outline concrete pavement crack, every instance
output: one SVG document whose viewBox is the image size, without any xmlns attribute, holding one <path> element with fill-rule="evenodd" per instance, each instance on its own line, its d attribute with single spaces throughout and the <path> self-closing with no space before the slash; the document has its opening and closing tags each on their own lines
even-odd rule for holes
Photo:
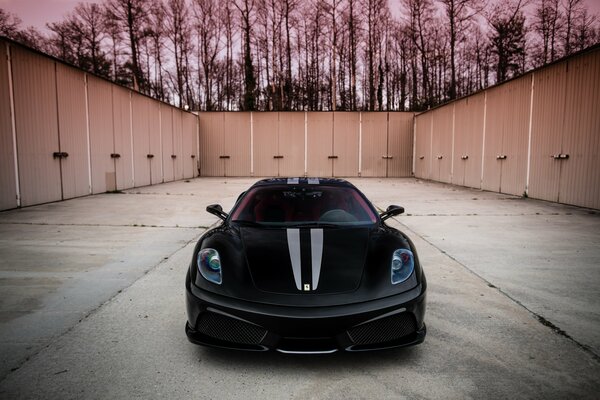
<svg viewBox="0 0 600 400">
<path fill-rule="evenodd" d="M 3 376 L 0 376 L 0 385 L 12 374 L 20 369 L 31 360 L 39 355 L 43 350 L 48 348 L 54 344 L 64 336 L 71 332 L 85 320 L 97 313 L 99 311 L 106 305 L 112 302 L 115 298 L 123 293 L 141 279 L 155 270 L 161 265 L 173 257 L 173 255 L 177 253 L 189 245 L 189 244 L 197 241 L 203 232 L 217 225 L 221 221 L 217 221 L 206 229 L 200 234 L 194 236 L 166 256 L 161 257 L 160 261 L 141 274 L 139 277 L 131 282 L 125 287 L 120 289 L 111 295 L 108 299 L 85 313 L 78 322 L 73 325 L 49 340 L 48 342 L 43 344 L 36 350 L 18 362 L 16 366 L 12 367 L 8 373 Z"/>
<path fill-rule="evenodd" d="M 498 287 L 488 280 L 467 266 L 447 252 L 436 245 L 425 237 L 419 234 L 406 225 L 401 222 L 396 218 L 391 218 L 403 227 L 408 231 L 417 236 L 437 250 L 455 262 L 467 271 L 487 284 L 491 288 L 495 289 L 507 298 L 521 307 L 534 316 L 537 321 L 543 325 L 551 329 L 554 333 L 563 337 L 570 341 L 589 355 L 597 362 L 600 363 L 600 356 L 590 347 L 578 341 L 561 328 L 557 326 L 542 315 L 529 308 L 523 303 Z"/>
</svg>

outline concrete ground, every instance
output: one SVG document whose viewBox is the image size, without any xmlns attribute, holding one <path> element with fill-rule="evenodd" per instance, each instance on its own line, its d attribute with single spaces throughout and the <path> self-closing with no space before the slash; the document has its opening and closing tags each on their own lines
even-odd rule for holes
<svg viewBox="0 0 600 400">
<path fill-rule="evenodd" d="M 0 213 L 0 398 L 328 398 L 597 398 L 600 388 L 600 214 L 584 209 L 410 179 L 351 179 L 380 208 L 399 203 L 407 212 L 391 223 L 413 238 L 428 278 L 427 338 L 423 344 L 412 348 L 362 354 L 339 353 L 326 356 L 296 356 L 274 353 L 260 354 L 213 350 L 189 344 L 185 336 L 184 278 L 196 239 L 217 219 L 204 211 L 207 204 L 220 203 L 228 210 L 237 196 L 256 179 L 204 178 L 127 191 L 123 194 L 106 194 Z"/>
</svg>

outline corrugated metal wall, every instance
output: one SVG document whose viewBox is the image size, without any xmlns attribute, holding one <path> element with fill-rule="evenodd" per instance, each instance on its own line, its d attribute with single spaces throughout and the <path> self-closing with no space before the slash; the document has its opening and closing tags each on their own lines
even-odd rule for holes
<svg viewBox="0 0 600 400">
<path fill-rule="evenodd" d="M 21 205 L 25 206 L 60 200 L 62 199 L 61 167 L 59 155 L 60 151 L 58 128 L 58 114 L 56 84 L 56 68 L 55 63 L 47 58 L 18 47 L 11 46 L 11 61 L 13 80 L 13 91 L 16 127 Z M 35 118 L 31 117 L 35 112 Z"/>
<path fill-rule="evenodd" d="M 530 197 L 600 209 L 600 91 L 600 48 L 596 47 L 587 51 L 482 92 L 418 115 L 415 122 L 415 177 L 429 179 L 516 195 L 526 194 Z M 453 160 L 448 181 L 448 166 L 436 165 L 436 157 L 447 152 L 453 147 Z M 453 132 L 453 139 L 448 143 L 449 132 Z M 431 156 L 430 170 L 426 159 Z M 431 136 L 427 132 L 428 127 L 432 127 Z"/>
<path fill-rule="evenodd" d="M 563 158 L 558 159 L 561 164 L 561 174 L 559 188 L 559 201 L 568 204 L 575 204 L 593 208 L 600 209 L 600 50 L 568 61 L 567 83 L 561 152 Z"/>
<path fill-rule="evenodd" d="M 414 113 L 390 112 L 388 119 L 389 128 L 388 129 L 388 140 L 387 153 L 388 157 L 387 168 L 387 177 L 404 177 L 411 176 L 412 172 L 413 147 L 414 133 Z"/>
<path fill-rule="evenodd" d="M 187 177 L 197 176 L 198 133 L 196 116 L 121 87 L 9 41 L 0 40 L 0 210 L 32 205 L 112 190 L 163 182 L 165 170 L 163 160 L 167 159 L 171 164 L 167 179 L 183 179 L 183 166 L 187 168 Z M 176 163 L 170 157 L 174 148 L 179 148 L 183 158 L 187 157 L 186 163 Z M 163 156 L 162 132 L 164 128 L 166 140 L 171 139 L 168 158 Z M 171 121 L 170 132 L 162 122 L 163 114 L 167 125 Z M 182 136 L 186 141 L 184 154 Z M 171 115 L 178 115 L 172 122 Z"/>
<path fill-rule="evenodd" d="M 179 180 L 184 179 L 183 166 L 184 161 L 183 144 L 183 126 L 182 115 L 187 114 L 179 110 L 172 109 L 173 113 L 173 154 L 177 155 L 174 161 L 173 166 L 173 174 L 174 180 Z"/>
<path fill-rule="evenodd" d="M 449 183 L 451 182 L 451 178 L 453 135 L 454 106 L 435 109 L 432 113 L 432 155 L 430 178 L 434 180 Z"/>
<path fill-rule="evenodd" d="M 454 130 L 454 149 L 452 183 L 455 184 L 477 188 L 481 187 L 481 162 L 482 155 L 481 151 L 483 143 L 483 122 L 485 99 L 485 94 L 481 93 L 476 95 L 462 99 L 456 102 L 454 111 L 455 115 Z"/>
<path fill-rule="evenodd" d="M 387 157 L 388 113 L 366 112 L 362 112 L 362 129 L 361 166 L 361 176 L 368 177 L 386 177 Z"/>
<path fill-rule="evenodd" d="M 90 141 L 91 161 L 92 183 L 92 193 L 100 193 L 116 190 L 116 180 L 115 162 L 111 155 L 114 151 L 113 122 L 112 84 L 103 80 L 93 77 L 88 77 L 88 100 Z M 112 134 L 105 134 L 109 132 Z"/>
<path fill-rule="evenodd" d="M 431 179 L 431 172 L 432 154 L 431 150 L 432 124 L 432 112 L 419 115 L 415 120 L 415 134 L 414 167 L 413 169 L 416 177 L 427 179 Z"/>
<path fill-rule="evenodd" d="M 69 155 L 61 158 L 62 197 L 65 199 L 83 196 L 91 193 L 90 168 L 88 151 L 89 147 L 88 142 L 87 103 L 85 75 L 76 69 L 57 63 L 56 68 L 59 135 L 60 151 Z"/>
<path fill-rule="evenodd" d="M 531 197 L 600 209 L 600 77 L 600 51 L 598 47 L 506 83 L 414 117 L 412 113 L 366 113 L 293 112 L 265 113 L 203 113 L 198 117 L 90 75 L 8 41 L 0 40 L 0 209 L 37 204 L 89 194 L 199 176 L 405 176 L 409 176 L 412 168 L 417 177 L 519 195 L 526 193 Z"/>
<path fill-rule="evenodd" d="M 248 176 L 249 171 L 251 171 L 251 112 L 237 112 L 235 113 L 225 113 L 224 118 L 224 123 L 226 128 L 224 132 L 224 149 L 226 158 L 224 160 L 224 176 Z"/>
<path fill-rule="evenodd" d="M 307 156 L 307 176 L 331 177 L 333 173 L 333 161 L 335 156 L 333 153 L 333 113 L 313 112 L 307 112 L 307 127 L 306 138 L 307 148 L 306 152 Z"/>
<path fill-rule="evenodd" d="M 133 150 L 132 121 L 132 116 L 131 93 L 128 89 L 112 85 L 113 103 L 113 124 L 114 128 L 113 132 L 116 175 L 117 181 L 117 190 L 127 189 L 134 187 Z"/>
<path fill-rule="evenodd" d="M 199 132 L 201 155 L 201 176 L 313 176 L 330 177 L 385 176 L 402 177 L 411 176 L 413 144 L 413 113 L 363 112 L 254 112 L 250 113 L 228 112 L 204 112 L 199 115 Z"/>
<path fill-rule="evenodd" d="M 169 107 L 160 106 L 160 128 L 162 144 L 162 157 L 163 179 L 164 182 L 169 182 L 174 180 L 174 171 L 175 167 L 174 165 L 178 157 L 182 159 L 182 154 L 175 151 L 173 145 L 174 141 L 173 134 L 173 110 Z"/>
<path fill-rule="evenodd" d="M 12 102 L 10 97 L 12 92 L 10 86 L 12 81 L 9 77 L 9 63 L 1 62 L 1 60 L 7 60 L 9 55 L 9 46 L 0 41 L 0 190 L 0 210 L 5 209 L 13 208 L 18 206 L 17 189 L 17 182 L 15 168 L 15 139 L 13 136 L 12 111 L 11 106 Z"/>
<path fill-rule="evenodd" d="M 184 178 L 192 178 L 198 176 L 198 165 L 197 161 L 198 141 L 198 120 L 196 115 L 182 112 L 177 110 L 180 113 L 182 122 L 182 172 Z"/>
<path fill-rule="evenodd" d="M 305 114 L 301 112 L 279 112 L 278 135 L 278 150 L 277 155 L 284 157 L 278 159 L 278 168 L 277 172 L 279 176 L 304 176 L 305 166 Z M 258 176 L 255 170 L 255 175 Z"/>
<path fill-rule="evenodd" d="M 279 131 L 279 120 L 273 121 L 275 117 L 270 113 L 258 113 L 253 113 L 252 119 L 253 127 L 253 158 L 254 174 L 257 176 L 278 176 L 278 157 L 280 156 L 278 151 Z"/>
<path fill-rule="evenodd" d="M 529 196 L 536 198 L 552 201 L 558 201 L 561 160 L 551 156 L 560 154 L 562 150 L 562 141 L 564 114 L 566 97 L 566 86 L 567 66 L 564 62 L 549 67 L 535 74 L 533 104 L 531 139 L 530 175 Z M 551 98 L 555 101 L 545 101 Z"/>
<path fill-rule="evenodd" d="M 333 158 L 332 176 L 341 177 L 352 177 L 358 175 L 359 167 L 360 125 L 360 114 L 355 112 L 337 112 L 333 114 L 333 149 L 332 154 L 338 158 Z"/>
</svg>

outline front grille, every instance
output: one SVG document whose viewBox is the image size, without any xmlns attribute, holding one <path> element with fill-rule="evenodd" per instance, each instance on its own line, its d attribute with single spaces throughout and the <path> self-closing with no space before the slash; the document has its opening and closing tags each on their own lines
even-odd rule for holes
<svg viewBox="0 0 600 400">
<path fill-rule="evenodd" d="M 251 324 L 238 319 L 229 317 L 224 315 L 211 312 L 207 312 L 202 315 L 197 324 L 197 331 L 203 334 L 216 339 L 228 342 L 255 345 L 259 344 L 267 334 L 266 330 L 256 325 Z"/>
<path fill-rule="evenodd" d="M 402 338 L 413 333 L 417 330 L 415 318 L 412 314 L 406 312 L 379 319 L 356 326 L 352 328 L 348 331 L 348 335 L 353 342 L 358 345 L 365 345 L 389 342 Z"/>
</svg>

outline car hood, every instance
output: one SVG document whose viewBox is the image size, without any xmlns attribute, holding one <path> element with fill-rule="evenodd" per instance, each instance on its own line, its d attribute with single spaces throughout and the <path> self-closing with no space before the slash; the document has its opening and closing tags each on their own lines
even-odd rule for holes
<svg viewBox="0 0 600 400">
<path fill-rule="evenodd" d="M 329 294 L 349 292 L 357 289 L 360 284 L 367 255 L 370 229 L 365 227 L 337 228 L 293 228 L 267 229 L 251 227 L 242 227 L 240 231 L 248 266 L 254 283 L 258 289 L 268 292 L 286 294 Z"/>
</svg>

